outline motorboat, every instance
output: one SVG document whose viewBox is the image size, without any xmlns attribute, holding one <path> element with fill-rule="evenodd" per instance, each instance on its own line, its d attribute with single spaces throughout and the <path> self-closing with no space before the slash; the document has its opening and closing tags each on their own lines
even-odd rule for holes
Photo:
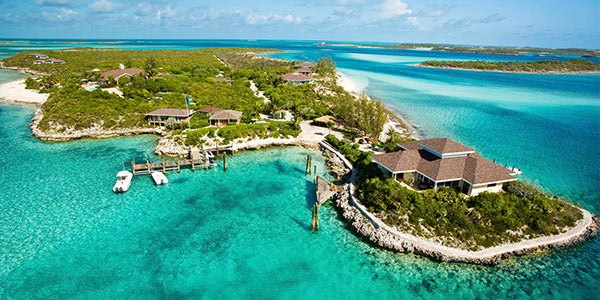
<svg viewBox="0 0 600 300">
<path fill-rule="evenodd" d="M 155 171 L 151 173 L 152 178 L 154 181 L 156 185 L 160 185 L 168 183 L 168 179 L 167 178 L 162 172 Z"/>
<path fill-rule="evenodd" d="M 121 193 L 125 192 L 129 189 L 133 175 L 131 172 L 123 170 L 123 171 L 118 172 L 116 176 L 118 177 L 118 178 L 113 188 L 113 192 L 117 193 Z"/>
</svg>

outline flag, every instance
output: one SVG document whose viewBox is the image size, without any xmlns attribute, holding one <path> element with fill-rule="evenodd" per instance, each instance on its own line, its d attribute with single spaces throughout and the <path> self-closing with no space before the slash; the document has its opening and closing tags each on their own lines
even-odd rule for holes
<svg viewBox="0 0 600 300">
<path fill-rule="evenodd" d="M 191 97 L 187 96 L 185 96 L 187 103 L 188 104 L 193 104 L 192 99 Z"/>
</svg>

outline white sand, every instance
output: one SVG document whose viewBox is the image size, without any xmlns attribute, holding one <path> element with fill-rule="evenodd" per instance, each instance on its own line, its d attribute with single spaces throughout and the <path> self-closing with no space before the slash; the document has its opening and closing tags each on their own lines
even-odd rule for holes
<svg viewBox="0 0 600 300">
<path fill-rule="evenodd" d="M 0 85 L 0 100 L 11 102 L 17 102 L 35 104 L 41 104 L 45 102 L 50 94 L 39 93 L 35 90 L 25 89 L 25 79 L 20 79 Z"/>
<path fill-rule="evenodd" d="M 352 95 L 357 96 L 363 91 L 358 83 L 354 81 L 347 76 L 342 73 L 338 72 L 337 73 L 337 83 Z"/>
</svg>

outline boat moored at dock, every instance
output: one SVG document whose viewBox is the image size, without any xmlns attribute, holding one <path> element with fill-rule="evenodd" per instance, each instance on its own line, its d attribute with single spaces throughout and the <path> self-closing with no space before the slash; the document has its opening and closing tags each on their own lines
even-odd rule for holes
<svg viewBox="0 0 600 300">
<path fill-rule="evenodd" d="M 160 185 L 168 183 L 168 179 L 167 178 L 162 172 L 155 171 L 151 173 L 152 178 L 156 185 Z"/>
<path fill-rule="evenodd" d="M 118 193 L 122 193 L 127 191 L 131 184 L 131 182 L 133 175 L 131 172 L 123 170 L 123 171 L 118 172 L 117 175 L 118 178 L 113 188 L 113 192 Z"/>
</svg>

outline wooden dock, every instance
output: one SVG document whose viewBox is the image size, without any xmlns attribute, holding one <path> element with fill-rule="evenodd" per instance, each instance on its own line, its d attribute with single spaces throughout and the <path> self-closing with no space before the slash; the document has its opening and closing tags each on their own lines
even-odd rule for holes
<svg viewBox="0 0 600 300">
<path fill-rule="evenodd" d="M 165 173 L 172 172 L 179 172 L 182 168 L 201 169 L 208 169 L 210 165 L 209 161 L 206 159 L 188 159 L 173 161 L 165 161 L 164 159 L 160 162 L 153 162 L 148 158 L 145 163 L 141 164 L 136 164 L 135 159 L 132 159 L 132 171 L 133 175 L 143 175 L 150 174 L 154 171 L 157 171 Z"/>
</svg>

